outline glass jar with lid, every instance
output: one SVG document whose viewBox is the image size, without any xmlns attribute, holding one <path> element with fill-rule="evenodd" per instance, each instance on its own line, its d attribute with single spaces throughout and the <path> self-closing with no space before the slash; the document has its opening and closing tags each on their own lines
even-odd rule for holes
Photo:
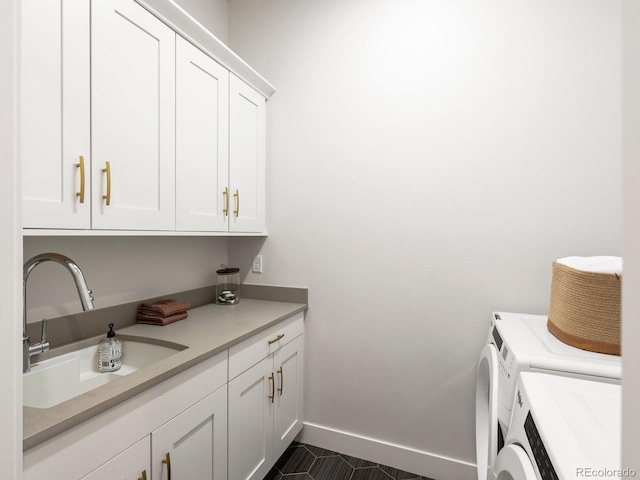
<svg viewBox="0 0 640 480">
<path fill-rule="evenodd" d="M 228 267 L 225 265 L 221 265 L 222 268 L 216 271 L 217 275 L 216 286 L 216 303 L 222 305 L 234 305 L 239 303 L 239 289 L 240 283 L 239 268 Z"/>
</svg>

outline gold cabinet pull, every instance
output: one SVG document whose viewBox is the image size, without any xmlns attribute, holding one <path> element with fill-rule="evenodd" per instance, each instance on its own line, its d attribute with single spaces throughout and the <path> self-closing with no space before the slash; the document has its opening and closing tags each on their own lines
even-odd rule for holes
<svg viewBox="0 0 640 480">
<path fill-rule="evenodd" d="M 236 209 L 234 210 L 234 214 L 237 218 L 239 215 L 239 202 L 240 204 L 239 197 L 239 191 L 237 188 L 234 194 L 236 206 Z"/>
<path fill-rule="evenodd" d="M 110 162 L 108 161 L 106 162 L 106 168 L 102 169 L 103 170 L 101 171 L 106 173 L 106 182 L 107 180 L 106 189 L 106 194 L 102 198 L 106 200 L 106 205 L 109 206 L 111 201 L 111 173 Z"/>
<path fill-rule="evenodd" d="M 80 155 L 79 158 L 79 163 L 75 164 L 76 168 L 80 168 L 80 191 L 75 194 L 80 198 L 79 202 L 84 204 L 85 198 L 85 167 L 84 156 Z"/>
<path fill-rule="evenodd" d="M 275 339 L 269 340 L 268 339 L 268 344 L 271 345 L 277 342 L 282 339 L 285 335 L 286 334 L 279 334 Z"/>
<path fill-rule="evenodd" d="M 167 452 L 164 459 L 163 458 L 162 463 L 167 465 L 167 470 L 168 474 L 167 479 L 170 480 L 171 480 L 171 465 L 170 454 L 171 453 Z"/>
<path fill-rule="evenodd" d="M 139 478 L 138 476 L 138 480 L 147 480 L 147 477 L 146 470 L 143 470 L 142 474 Z"/>
<path fill-rule="evenodd" d="M 275 391 L 275 379 L 273 374 L 274 373 L 270 374 L 269 379 L 271 383 L 271 395 L 268 396 L 268 397 L 271 401 L 271 403 L 274 403 Z"/>
<path fill-rule="evenodd" d="M 227 187 L 225 187 L 223 194 L 225 201 L 225 206 L 223 210 L 224 216 L 228 216 L 229 212 L 229 192 Z"/>
<path fill-rule="evenodd" d="M 278 373 L 280 376 L 280 387 L 277 389 L 280 395 L 281 396 L 282 396 L 283 390 L 283 368 L 281 365 L 279 369 L 278 368 Z"/>
</svg>

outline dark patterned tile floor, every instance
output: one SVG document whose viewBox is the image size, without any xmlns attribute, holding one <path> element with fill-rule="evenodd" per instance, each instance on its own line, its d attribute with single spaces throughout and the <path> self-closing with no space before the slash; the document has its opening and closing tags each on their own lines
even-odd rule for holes
<svg viewBox="0 0 640 480">
<path fill-rule="evenodd" d="M 288 448 L 264 480 L 432 480 L 421 476 L 364 460 L 356 458 L 307 444 L 293 442 Z"/>
</svg>

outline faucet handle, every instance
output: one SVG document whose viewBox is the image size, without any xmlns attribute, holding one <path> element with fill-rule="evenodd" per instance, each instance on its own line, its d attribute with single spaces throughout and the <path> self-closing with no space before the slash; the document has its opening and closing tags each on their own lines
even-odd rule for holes
<svg viewBox="0 0 640 480">
<path fill-rule="evenodd" d="M 41 343 L 46 343 L 47 339 L 47 324 L 48 320 L 47 318 L 43 318 L 41 325 Z"/>
<path fill-rule="evenodd" d="M 47 339 L 47 321 L 48 321 L 45 317 L 42 321 L 41 337 L 41 341 L 39 343 L 29 344 L 27 338 L 27 342 L 28 356 L 30 357 L 34 355 L 44 353 L 50 350 L 50 345 Z M 30 366 L 23 368 L 23 372 L 30 371 Z"/>
</svg>

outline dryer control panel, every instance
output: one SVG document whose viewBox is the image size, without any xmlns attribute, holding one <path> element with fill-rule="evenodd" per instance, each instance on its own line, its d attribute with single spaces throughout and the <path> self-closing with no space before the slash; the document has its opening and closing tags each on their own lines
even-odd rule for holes
<svg viewBox="0 0 640 480">
<path fill-rule="evenodd" d="M 514 360 L 514 356 L 511 352 L 508 346 L 504 341 L 495 323 L 495 320 L 501 320 L 500 315 L 495 313 L 495 319 L 492 323 L 492 326 L 490 336 L 492 341 L 499 353 L 498 361 L 501 375 L 509 379 L 511 378 Z"/>
<path fill-rule="evenodd" d="M 513 401 L 518 372 L 516 357 L 505 340 L 501 330 L 505 330 L 505 334 L 508 334 L 509 338 L 515 338 L 519 332 L 513 330 L 507 322 L 501 318 L 500 314 L 494 313 L 491 323 L 490 338 L 490 342 L 493 343 L 498 351 L 499 389 L 498 396 L 504 412 L 511 412 L 513 405 Z"/>
</svg>

